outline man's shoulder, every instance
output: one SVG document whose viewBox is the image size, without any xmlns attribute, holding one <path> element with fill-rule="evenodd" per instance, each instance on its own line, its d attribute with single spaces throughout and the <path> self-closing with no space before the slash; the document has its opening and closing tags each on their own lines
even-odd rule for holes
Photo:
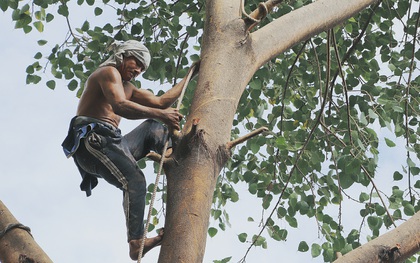
<svg viewBox="0 0 420 263">
<path fill-rule="evenodd" d="M 94 72 L 94 74 L 113 74 L 118 73 L 118 72 L 117 68 L 116 68 L 112 66 L 104 66 L 97 68 Z"/>
<path fill-rule="evenodd" d="M 119 72 L 115 67 L 111 66 L 105 66 L 97 68 L 89 77 L 91 80 L 98 80 L 102 81 L 107 80 L 113 80 L 119 76 Z"/>
</svg>

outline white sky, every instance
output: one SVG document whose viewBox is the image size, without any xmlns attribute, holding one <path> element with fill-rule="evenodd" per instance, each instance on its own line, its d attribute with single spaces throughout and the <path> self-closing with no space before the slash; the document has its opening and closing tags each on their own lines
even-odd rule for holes
<svg viewBox="0 0 420 263">
<path fill-rule="evenodd" d="M 9 209 L 19 222 L 30 227 L 37 243 L 43 248 L 53 261 L 61 263 L 88 262 L 114 263 L 133 262 L 129 259 L 125 225 L 122 208 L 122 193 L 114 187 L 101 180 L 89 199 L 79 188 L 81 178 L 72 160 L 66 159 L 60 145 L 66 134 L 69 121 L 74 115 L 78 100 L 75 93 L 68 90 L 64 83 L 59 83 L 54 91 L 42 85 L 25 85 L 26 66 L 35 61 L 31 59 L 38 49 L 36 42 L 40 37 L 49 40 L 52 45 L 61 41 L 67 32 L 62 21 L 60 30 L 47 30 L 43 35 L 36 32 L 26 35 L 20 30 L 14 30 L 14 25 L 11 21 L 10 11 L 0 14 L 0 34 L 2 39 L 0 43 L 0 76 L 2 83 L 0 99 L 0 143 L 1 147 L 0 158 L 0 199 Z M 239 243 L 237 235 L 250 229 L 258 233 L 258 222 L 251 223 L 247 222 L 248 215 L 256 219 L 261 217 L 260 202 L 241 190 L 240 202 L 229 208 L 232 227 L 218 233 L 214 238 L 208 238 L 205 262 L 226 257 L 233 256 L 232 262 L 238 262 L 250 244 Z M 317 241 L 317 230 L 315 220 L 300 222 L 300 232 L 290 228 L 284 221 L 281 225 L 289 231 L 288 242 L 270 241 L 268 249 L 253 248 L 247 258 L 247 262 L 322 262 L 322 256 L 312 260 L 309 253 L 301 253 L 297 251 L 297 245 L 303 238 L 309 243 Z M 124 121 L 121 127 L 124 134 L 141 122 L 137 121 Z M 156 262 L 159 249 L 153 249 L 141 262 Z M 382 170 L 387 171 L 394 171 L 393 162 L 385 160 Z M 154 181 L 154 174 L 146 171 L 146 178 L 149 183 Z M 390 150 L 387 155 L 392 159 L 394 154 Z M 347 212 L 348 220 L 352 220 L 351 212 Z M 390 178 L 385 184 L 392 183 L 392 172 Z M 218 224 L 210 220 L 211 225 Z M 249 207 L 256 207 L 253 212 Z"/>
</svg>

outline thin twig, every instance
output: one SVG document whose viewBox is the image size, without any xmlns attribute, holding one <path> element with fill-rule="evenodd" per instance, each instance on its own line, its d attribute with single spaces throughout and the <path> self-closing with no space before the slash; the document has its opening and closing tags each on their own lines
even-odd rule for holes
<svg viewBox="0 0 420 263">
<path fill-rule="evenodd" d="M 306 46 L 306 44 L 310 41 L 308 40 L 304 42 L 304 43 L 296 56 L 295 60 L 294 60 L 290 69 L 288 73 L 284 87 L 282 99 L 282 103 L 280 115 L 280 135 L 282 134 L 283 130 L 283 120 L 284 116 L 283 115 L 285 107 L 286 107 L 284 102 L 286 95 L 288 87 L 289 82 L 291 77 L 292 72 L 295 67 L 300 56 L 303 52 Z M 274 118 L 273 121 L 275 120 Z"/>
<path fill-rule="evenodd" d="M 415 31 L 413 39 L 412 56 L 409 74 L 408 77 L 406 92 L 405 109 L 405 118 L 406 140 L 406 146 L 408 150 L 409 146 L 409 131 L 408 126 L 409 121 L 408 118 L 410 89 L 411 83 L 412 74 L 414 70 L 415 61 L 416 43 L 415 39 L 416 39 L 418 27 L 419 27 L 419 16 L 417 16 L 416 26 L 415 27 Z M 410 201 L 413 206 L 415 201 L 412 194 L 411 179 L 411 168 L 409 165 L 408 170 L 408 178 Z M 410 158 L 410 152 L 407 150 L 407 158 Z M 419 12 L 417 13 L 420 13 L 420 4 L 419 7 Z"/>
<path fill-rule="evenodd" d="M 353 140 L 351 132 L 351 118 L 349 98 L 348 94 L 348 90 L 342 66 L 339 55 L 337 46 L 334 32 L 333 32 L 331 28 L 331 40 L 333 44 L 336 58 L 337 60 L 338 70 L 340 74 L 342 80 L 345 97 L 346 102 L 347 118 L 348 135 L 349 137 L 350 145 L 353 145 Z"/>
<path fill-rule="evenodd" d="M 357 46 L 362 39 L 365 34 L 368 27 L 375 13 L 375 11 L 378 7 L 382 1 L 383 0 L 380 0 L 373 6 L 369 16 L 362 30 L 353 42 L 352 46 L 351 46 L 343 57 L 342 61 L 343 65 L 349 59 L 351 54 L 355 51 Z M 334 76 L 331 81 L 331 86 L 334 86 L 336 78 L 338 77 L 339 71 L 340 70 L 337 70 L 334 75 Z M 331 109 L 331 108 L 333 101 L 332 99 L 333 89 L 331 89 L 330 99 L 330 103 L 328 108 Z"/>
</svg>

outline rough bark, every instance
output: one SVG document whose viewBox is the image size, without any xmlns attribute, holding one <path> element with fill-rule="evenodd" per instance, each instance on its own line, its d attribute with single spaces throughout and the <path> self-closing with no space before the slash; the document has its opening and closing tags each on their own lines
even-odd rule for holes
<svg viewBox="0 0 420 263">
<path fill-rule="evenodd" d="M 420 211 L 407 221 L 391 231 L 384 234 L 362 246 L 338 258 L 334 263 L 357 263 L 361 262 L 370 263 L 375 263 L 379 262 L 388 263 L 395 263 L 402 262 L 420 250 Z"/>
<path fill-rule="evenodd" d="M 0 262 L 7 263 L 52 263 L 52 261 L 38 245 L 28 231 L 20 228 L 14 228 L 5 233 L 4 236 L 0 237 Z M 8 226 L 20 223 L 16 219 L 10 212 L 4 204 L 0 200 L 0 233 Z"/>
<path fill-rule="evenodd" d="M 263 63 L 301 41 L 328 28 L 335 26 L 375 1 L 373 0 L 320 0 L 308 6 L 293 12 L 250 34 L 246 23 L 242 18 L 240 0 L 229 1 L 221 0 L 207 0 L 206 5 L 206 19 L 202 42 L 200 73 L 189 115 L 182 133 L 187 134 L 175 151 L 175 165 L 166 165 L 165 172 L 168 177 L 168 201 L 165 234 L 159 258 L 160 263 L 184 262 L 193 263 L 202 262 L 205 248 L 209 216 L 216 180 L 229 155 L 225 146 L 229 142 L 232 123 L 240 97 L 252 76 Z"/>
</svg>

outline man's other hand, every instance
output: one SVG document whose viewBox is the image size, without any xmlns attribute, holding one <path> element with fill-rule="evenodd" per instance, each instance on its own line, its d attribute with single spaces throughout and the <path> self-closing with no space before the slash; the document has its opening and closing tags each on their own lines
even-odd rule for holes
<svg viewBox="0 0 420 263">
<path fill-rule="evenodd" d="M 179 122 L 182 120 L 183 116 L 183 115 L 178 112 L 179 111 L 173 108 L 168 108 L 163 110 L 164 117 L 163 120 L 165 124 L 169 126 L 169 128 L 175 129 L 176 130 L 180 130 L 180 127 Z"/>
</svg>

